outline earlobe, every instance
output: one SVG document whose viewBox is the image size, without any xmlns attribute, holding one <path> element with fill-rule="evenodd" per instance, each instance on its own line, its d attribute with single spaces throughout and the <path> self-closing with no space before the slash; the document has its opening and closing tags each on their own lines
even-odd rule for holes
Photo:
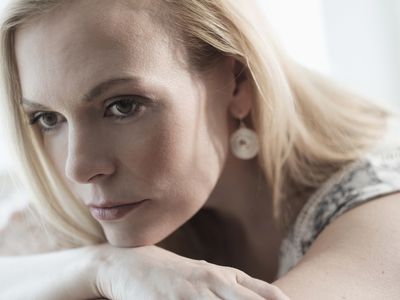
<svg viewBox="0 0 400 300">
<path fill-rule="evenodd" d="M 230 112 L 235 118 L 242 119 L 250 113 L 252 106 L 253 97 L 252 88 L 248 73 L 248 69 L 241 63 L 235 59 L 233 63 L 232 71 L 232 75 L 234 80 L 235 85 L 232 94 L 232 100 L 230 106 Z"/>
</svg>

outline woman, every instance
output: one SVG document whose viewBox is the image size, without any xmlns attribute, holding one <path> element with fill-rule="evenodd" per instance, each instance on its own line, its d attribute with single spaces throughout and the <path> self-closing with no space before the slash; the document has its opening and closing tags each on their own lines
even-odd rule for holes
<svg viewBox="0 0 400 300">
<path fill-rule="evenodd" d="M 0 262 L 0 288 L 0 298 L 81 299 L 105 298 L 113 299 L 284 299 L 397 298 L 400 294 L 396 279 L 400 268 L 392 263 L 399 257 L 400 242 L 388 233 L 396 231 L 399 186 L 399 150 L 393 145 L 382 143 L 381 138 L 386 132 L 389 113 L 295 63 L 277 45 L 253 2 L 233 0 L 191 1 L 166 0 L 93 1 L 18 0 L 13 3 L 2 24 L 2 62 L 5 87 L 4 120 L 8 126 L 23 183 L 30 191 L 35 210 L 62 246 L 47 249 L 57 251 L 18 258 L 9 255 Z M 31 275 L 24 271 L 28 265 L 34 271 Z"/>
</svg>

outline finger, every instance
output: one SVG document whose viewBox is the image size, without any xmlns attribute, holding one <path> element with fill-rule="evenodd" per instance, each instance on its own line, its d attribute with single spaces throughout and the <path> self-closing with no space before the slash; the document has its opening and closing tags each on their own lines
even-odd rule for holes
<svg viewBox="0 0 400 300">
<path fill-rule="evenodd" d="M 272 284 L 269 285 L 275 290 L 275 298 L 273 299 L 282 300 L 291 300 L 280 288 Z"/>
<path fill-rule="evenodd" d="M 230 300 L 264 300 L 266 299 L 262 297 L 256 293 L 243 286 L 239 284 L 235 284 L 237 285 L 226 286 L 220 287 L 217 291 L 211 290 L 217 298 L 217 299 Z"/>
<path fill-rule="evenodd" d="M 239 273 L 237 276 L 238 283 L 247 288 L 255 292 L 261 296 L 269 300 L 290 300 L 279 288 L 272 284 L 270 284 L 264 281 L 250 276 L 245 273 Z"/>
</svg>

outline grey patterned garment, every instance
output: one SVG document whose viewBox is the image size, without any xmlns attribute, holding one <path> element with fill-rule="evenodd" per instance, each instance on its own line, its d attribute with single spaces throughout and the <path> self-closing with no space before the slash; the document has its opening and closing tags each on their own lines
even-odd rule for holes
<svg viewBox="0 0 400 300">
<path fill-rule="evenodd" d="M 324 228 L 332 222 L 338 217 L 356 206 L 379 197 L 400 191 L 400 127 L 397 121 L 392 121 L 390 125 L 388 133 L 383 139 L 381 143 L 362 158 L 348 165 L 339 172 L 335 174 L 311 196 L 301 210 L 295 221 L 294 225 L 282 243 L 280 248 L 279 269 L 275 279 L 280 278 L 298 263 Z"/>
</svg>

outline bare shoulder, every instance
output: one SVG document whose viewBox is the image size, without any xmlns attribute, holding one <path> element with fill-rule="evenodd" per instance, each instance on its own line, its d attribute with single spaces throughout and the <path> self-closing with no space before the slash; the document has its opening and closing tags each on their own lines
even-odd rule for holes
<svg viewBox="0 0 400 300">
<path fill-rule="evenodd" d="M 49 234 L 48 229 L 41 224 L 40 220 L 34 213 L 28 204 L 18 206 L 17 208 L 7 209 L 6 204 L 2 202 L 2 219 L 0 225 L 0 255 L 25 255 L 48 252 L 61 249 L 62 247 L 56 239 Z"/>
<path fill-rule="evenodd" d="M 312 245 L 299 264 L 285 275 L 273 283 L 284 291 L 292 300 L 301 299 L 389 299 L 400 299 L 400 244 L 400 193 L 390 195 L 378 198 L 355 207 L 339 217 L 324 229 Z"/>
</svg>

